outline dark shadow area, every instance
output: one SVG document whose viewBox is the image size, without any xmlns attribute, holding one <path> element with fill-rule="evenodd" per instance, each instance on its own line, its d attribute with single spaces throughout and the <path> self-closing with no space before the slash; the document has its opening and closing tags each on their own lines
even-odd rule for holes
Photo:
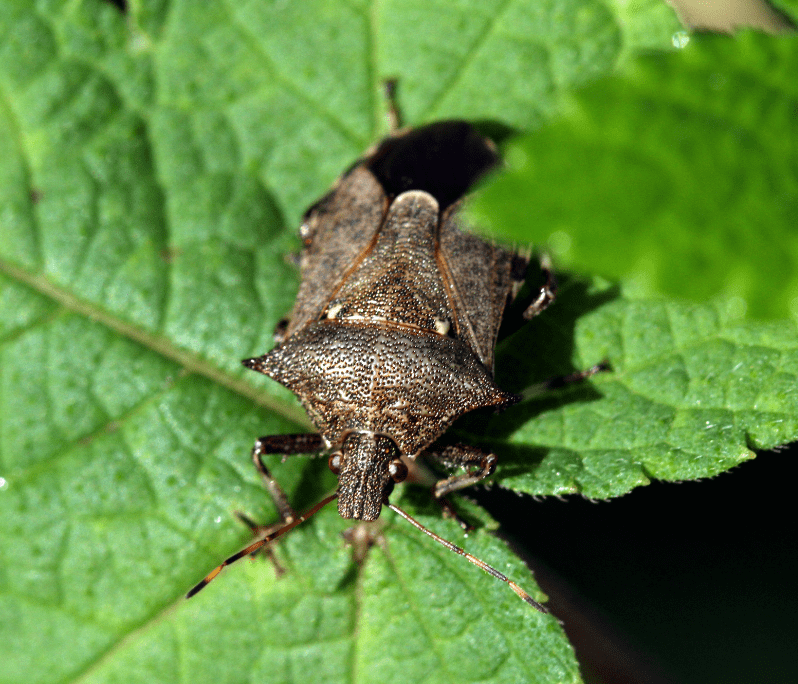
<svg viewBox="0 0 798 684">
<path fill-rule="evenodd" d="M 518 130 L 498 121 L 492 120 L 478 120 L 471 123 L 477 131 L 494 142 L 498 147 L 502 146 L 513 137 L 519 134 Z"/>
<path fill-rule="evenodd" d="M 409 131 L 401 135 L 385 139 L 377 148 L 366 164 L 381 184 L 390 198 L 411 189 L 427 191 L 437 199 L 442 213 L 450 204 L 461 198 L 478 179 L 498 163 L 498 157 L 493 147 L 466 121 L 442 121 Z"/>
<path fill-rule="evenodd" d="M 352 563 L 339 582 L 335 586 L 335 591 L 345 591 L 357 585 L 361 571 L 359 567 L 356 563 Z"/>
<path fill-rule="evenodd" d="M 574 353 L 574 337 L 577 321 L 587 314 L 616 299 L 620 293 L 616 287 L 596 292 L 591 291 L 591 284 L 568 274 L 557 274 L 558 284 L 557 297 L 550 307 L 531 321 L 526 321 L 521 317 L 543 280 L 537 261 L 533 260 L 530 265 L 526 283 L 519 295 L 506 312 L 500 331 L 496 351 L 495 375 L 497 384 L 505 390 L 520 393 L 532 386 L 549 380 L 554 377 L 568 375 L 584 369 L 574 367 L 572 360 Z"/>
<path fill-rule="evenodd" d="M 514 432 L 519 426 L 535 416 L 573 403 L 594 401 L 601 396 L 590 382 L 563 383 L 557 388 L 543 389 L 536 395 L 535 386 L 585 370 L 573 366 L 575 326 L 580 318 L 617 298 L 619 294 L 617 287 L 599 292 L 591 292 L 589 283 L 566 274 L 559 277 L 560 282 L 556 301 L 538 317 L 517 328 L 514 319 L 519 319 L 528 302 L 522 295 L 512 304 L 501 330 L 496 359 L 496 380 L 500 387 L 521 394 L 532 390 L 533 396 L 497 415 L 492 416 L 485 428 L 492 437 L 502 437 Z M 511 468 L 515 462 L 526 466 L 525 471 L 529 471 L 529 464 L 538 462 L 546 455 L 543 449 L 517 448 L 518 453 L 503 454 L 502 465 Z"/>
<path fill-rule="evenodd" d="M 593 681 L 616 684 L 671 681 L 692 684 L 743 682 L 789 683 L 798 681 L 798 663 L 794 656 L 798 599 L 793 583 L 798 568 L 798 547 L 789 502 L 784 499 L 785 488 L 798 476 L 798 448 L 794 445 L 780 452 L 768 452 L 710 480 L 679 483 L 654 482 L 615 500 L 593 503 L 578 496 L 537 500 L 498 488 L 475 487 L 467 493 L 501 522 L 503 532 L 516 542 L 534 569 L 539 563 L 541 586 L 550 593 L 553 612 L 563 621 L 580 660 Z"/>
<path fill-rule="evenodd" d="M 328 456 L 319 454 L 309 454 L 289 457 L 301 459 L 307 465 L 303 468 L 301 478 L 294 492 L 290 502 L 296 511 L 300 512 L 314 505 L 336 488 L 337 484 L 337 479 L 328 468 Z"/>
<path fill-rule="evenodd" d="M 128 4 L 126 0 L 106 0 L 107 3 L 112 5 L 118 8 L 122 13 L 127 14 L 128 12 Z"/>
<path fill-rule="evenodd" d="M 499 472 L 502 478 L 507 478 L 531 474 L 535 471 L 549 454 L 549 449 L 542 447 L 529 447 L 516 445 L 504 444 L 500 448 L 499 465 Z"/>
<path fill-rule="evenodd" d="M 783 25 L 785 31 L 796 31 L 798 28 L 796 21 L 788 12 L 777 4 L 768 1 L 767 4 L 778 19 Z"/>
<path fill-rule="evenodd" d="M 410 485 L 403 488 L 401 492 L 401 502 L 399 505 L 414 515 L 420 514 L 436 516 L 442 515 L 442 507 L 430 494 L 429 488 L 422 486 Z M 397 519 L 396 525 L 408 524 L 400 519 Z"/>
</svg>

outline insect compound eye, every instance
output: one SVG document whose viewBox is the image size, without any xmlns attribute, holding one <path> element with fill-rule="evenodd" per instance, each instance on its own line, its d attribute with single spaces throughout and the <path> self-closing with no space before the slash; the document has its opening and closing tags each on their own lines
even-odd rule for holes
<svg viewBox="0 0 798 684">
<path fill-rule="evenodd" d="M 405 463 L 400 459 L 394 459 L 389 465 L 388 471 L 394 482 L 397 483 L 404 481 L 408 475 L 408 469 Z"/>
<path fill-rule="evenodd" d="M 341 452 L 335 452 L 330 455 L 328 462 L 328 467 L 335 475 L 339 475 L 341 471 Z"/>
</svg>

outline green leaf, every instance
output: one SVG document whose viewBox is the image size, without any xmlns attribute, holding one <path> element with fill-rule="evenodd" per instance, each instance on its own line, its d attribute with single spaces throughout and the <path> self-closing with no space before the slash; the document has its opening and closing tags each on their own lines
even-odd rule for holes
<svg viewBox="0 0 798 684">
<path fill-rule="evenodd" d="M 277 580 L 269 563 L 257 562 L 237 567 L 195 599 L 166 614 L 94 666 L 84 681 L 172 681 L 178 676 L 194 681 L 237 681 L 245 675 L 264 682 L 306 681 L 310 682 L 359 680 L 397 682 L 460 681 L 462 670 L 483 681 L 579 681 L 570 651 L 555 620 L 531 610 L 502 585 L 491 581 L 475 592 L 471 574 L 480 572 L 408 526 L 387 521 L 362 568 L 353 567 L 349 550 L 342 545 L 340 534 L 347 525 L 331 508 L 281 543 L 279 555 L 287 574 Z M 481 533 L 466 539 L 467 550 L 483 555 L 506 572 L 523 573 L 523 565 L 502 546 Z M 441 534 L 459 537 L 456 524 L 444 522 L 433 512 L 419 518 Z M 530 668 L 529 653 L 546 650 L 544 662 Z"/>
<path fill-rule="evenodd" d="M 787 16 L 791 21 L 793 26 L 795 25 L 795 21 L 798 16 L 798 2 L 795 0 L 776 0 L 772 3 L 773 7 L 782 9 Z"/>
<path fill-rule="evenodd" d="M 798 38 L 793 34 L 776 38 L 751 32 L 734 36 L 682 36 L 684 46 L 678 53 L 658 53 L 638 58 L 618 75 L 596 83 L 575 96 L 565 116 L 543 129 L 513 142 L 506 151 L 510 169 L 487 188 L 474 206 L 474 222 L 507 239 L 548 245 L 560 266 L 622 279 L 639 294 L 659 293 L 701 301 L 713 296 L 733 297 L 755 317 L 779 318 L 798 315 L 798 187 L 798 120 L 795 115 L 798 99 L 794 75 L 798 66 Z"/>
<path fill-rule="evenodd" d="M 757 323 L 739 321 L 734 306 L 682 304 L 670 301 L 650 301 L 620 297 L 616 288 L 566 279 L 556 303 L 538 319 L 505 340 L 497 349 L 498 383 L 516 393 L 549 378 L 609 361 L 612 371 L 599 373 L 588 383 L 530 398 L 486 422 L 460 428 L 462 438 L 474 442 L 483 434 L 491 435 L 490 445 L 501 457 L 495 478 L 504 486 L 535 495 L 578 493 L 597 499 L 621 495 L 653 478 L 674 481 L 711 477 L 755 456 L 752 449 L 768 450 L 798 437 L 798 328 L 793 322 Z"/>
<path fill-rule="evenodd" d="M 626 64 L 640 48 L 667 47 L 677 26 L 669 9 L 658 3 L 546 2 L 349 2 L 132 3 L 127 17 L 106 2 L 17 2 L 0 3 L 0 556 L 0 642 L 5 646 L 0 682 L 219 681 L 425 681 L 578 682 L 577 663 L 556 619 L 534 612 L 501 584 L 386 512 L 364 559 L 357 563 L 339 535 L 348 525 L 329 507 L 285 538 L 275 550 L 287 573 L 277 579 L 269 562 L 239 563 L 189 603 L 182 596 L 206 571 L 249 540 L 231 514 L 238 509 L 263 522 L 277 518 L 247 455 L 255 436 L 306 430 L 309 421 L 287 390 L 243 370 L 237 360 L 267 350 L 275 323 L 291 306 L 298 280 L 284 256 L 300 246 L 294 234 L 301 213 L 384 129 L 382 79 L 399 76 L 401 102 L 409 125 L 452 115 L 523 131 L 558 112 L 572 88 Z M 593 381 L 594 407 L 610 406 L 623 389 L 646 398 L 645 363 L 612 344 L 635 306 L 658 311 L 663 305 L 604 298 L 586 318 L 597 339 L 566 334 L 576 326 L 566 287 L 563 301 L 535 325 L 556 325 L 579 354 L 542 355 L 534 379 L 609 356 L 617 370 Z M 555 420 L 574 403 L 557 394 L 551 406 L 526 403 L 500 417 L 491 441 L 508 454 L 500 480 L 521 490 L 559 493 L 564 482 L 531 459 L 522 473 L 512 447 L 566 451 L 581 428 L 551 440 L 535 421 Z M 394 496 L 426 525 L 497 567 L 541 599 L 530 573 L 491 532 L 487 517 L 467 539 L 409 487 Z M 763 394 L 777 351 L 788 379 L 793 350 L 761 330 L 742 326 L 739 345 L 746 348 L 751 399 L 734 417 L 742 426 L 762 393 L 770 414 L 790 414 L 790 400 Z M 275 458 L 269 464 L 298 510 L 313 504 L 335 485 L 323 460 Z M 575 477 L 582 491 L 615 494 L 641 480 L 630 477 L 607 483 L 606 457 L 578 450 L 599 461 L 595 483 Z M 702 475 L 729 466 L 739 431 L 708 456 Z M 781 432 L 751 436 L 757 445 L 795 438 L 794 424 L 785 419 Z M 697 342 L 717 340 L 721 323 L 701 329 Z M 629 425 L 647 426 L 650 410 L 630 414 Z M 626 471 L 631 470 L 628 441 L 619 441 Z M 675 397 L 667 397 L 677 417 L 684 414 Z M 666 477 L 661 457 L 649 457 Z"/>
</svg>

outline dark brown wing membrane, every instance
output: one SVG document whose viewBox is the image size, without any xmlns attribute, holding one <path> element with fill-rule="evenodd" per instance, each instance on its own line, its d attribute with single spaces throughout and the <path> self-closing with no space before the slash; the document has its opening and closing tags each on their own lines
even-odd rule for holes
<svg viewBox="0 0 798 684">
<path fill-rule="evenodd" d="M 443 272 L 447 274 L 458 336 L 471 346 L 474 352 L 489 371 L 493 373 L 494 349 L 503 313 L 515 281 L 514 276 L 520 257 L 487 242 L 473 235 L 459 231 L 457 217 L 460 203 L 449 207 L 442 221 L 439 236 L 439 260 Z"/>
<path fill-rule="evenodd" d="M 289 337 L 310 322 L 319 319 L 331 297 L 369 248 L 381 224 L 387 208 L 387 201 L 384 191 L 371 172 L 359 165 L 354 167 L 324 199 L 308 211 L 301 234 L 306 246 L 301 256 L 301 284 L 285 335 Z"/>
</svg>

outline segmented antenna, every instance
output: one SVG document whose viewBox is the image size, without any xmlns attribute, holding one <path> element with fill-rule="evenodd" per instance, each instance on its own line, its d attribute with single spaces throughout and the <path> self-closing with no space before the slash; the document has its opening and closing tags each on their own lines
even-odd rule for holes
<svg viewBox="0 0 798 684">
<path fill-rule="evenodd" d="M 448 541 L 427 528 L 397 506 L 389 502 L 384 502 L 388 507 L 406 520 L 412 525 L 450 550 L 464 557 L 473 564 L 494 577 L 509 584 L 510 588 L 523 600 L 532 607 L 545 614 L 549 612 L 547 608 L 536 601 L 516 583 L 500 572 L 480 559 L 467 552 L 463 549 Z"/>
<path fill-rule="evenodd" d="M 298 517 L 298 518 L 271 534 L 251 544 L 227 559 L 213 570 L 202 580 L 187 593 L 186 598 L 190 598 L 196 594 L 208 584 L 221 572 L 223 568 L 231 564 L 244 557 L 253 553 L 265 545 L 276 539 L 311 517 L 326 505 L 338 497 L 338 493 L 335 492 L 322 500 L 312 508 Z"/>
<path fill-rule="evenodd" d="M 423 525 L 397 506 L 387 501 L 383 503 L 415 527 L 448 549 L 464 557 L 470 562 L 495 578 L 507 583 L 514 592 L 528 604 L 544 614 L 549 612 L 547 608 L 535 600 L 516 583 L 490 565 L 449 541 L 441 537 Z M 322 500 L 312 508 L 278 530 L 255 542 L 228 558 L 213 570 L 187 593 L 186 598 L 190 598 L 194 596 L 208 584 L 221 572 L 223 568 L 252 553 L 291 530 L 311 517 L 329 503 L 338 497 L 337 491 Z"/>
</svg>

